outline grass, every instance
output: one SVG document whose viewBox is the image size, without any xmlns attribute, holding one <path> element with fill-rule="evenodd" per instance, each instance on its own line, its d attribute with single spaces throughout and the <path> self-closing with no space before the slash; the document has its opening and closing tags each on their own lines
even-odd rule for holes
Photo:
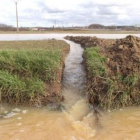
<svg viewBox="0 0 140 140">
<path fill-rule="evenodd" d="M 1 101 L 7 102 L 11 104 L 21 105 L 25 104 L 26 105 L 45 105 L 50 101 L 49 96 L 56 94 L 55 95 L 54 100 L 60 101 L 61 99 L 61 95 L 57 95 L 52 88 L 51 90 L 49 89 L 53 87 L 54 83 L 57 84 L 60 77 L 58 77 L 58 72 L 59 74 L 62 70 L 62 66 L 64 54 L 66 53 L 65 50 L 69 48 L 67 44 L 64 41 L 50 40 L 47 41 L 45 40 L 41 41 L 12 41 L 6 42 L 4 41 L 0 42 L 0 85 Z"/>
<path fill-rule="evenodd" d="M 100 51 L 98 47 L 90 47 L 92 48 L 87 48 L 84 53 L 86 54 L 84 54 L 87 60 L 86 62 L 87 64 L 87 70 L 89 71 L 89 75 L 92 77 L 93 76 L 104 76 L 106 75 L 106 71 L 104 66 L 103 64 L 106 60 L 106 58 L 100 55 L 99 52 Z"/>
<path fill-rule="evenodd" d="M 64 41 L 61 41 L 53 39 L 51 40 L 40 40 L 24 41 L 0 41 L 0 49 L 3 50 L 9 49 L 16 50 L 32 50 L 30 51 L 35 50 L 45 50 L 43 49 L 48 50 L 48 49 L 55 50 L 53 49 L 58 50 L 63 50 L 66 45 Z"/>
<path fill-rule="evenodd" d="M 59 67 L 59 66 L 61 59 L 61 51 L 57 50 L 38 50 L 28 51 L 24 50 L 20 51 L 19 51 L 4 50 L 0 51 L 0 69 L 3 70 L 7 71 L 20 76 L 21 77 L 34 77 L 32 76 L 39 78 L 43 81 L 45 82 L 45 81 L 49 82 L 53 80 L 55 80 L 55 72 Z"/>
<path fill-rule="evenodd" d="M 114 75 L 111 74 L 108 70 L 106 63 L 107 60 L 105 56 L 101 53 L 100 48 L 96 47 L 92 47 L 90 48 L 86 48 L 85 52 L 84 50 L 84 55 L 87 72 L 88 78 L 88 86 L 87 91 L 89 100 L 91 104 L 93 104 L 94 107 L 105 109 L 115 109 L 127 106 L 135 106 L 140 105 L 140 77 L 139 75 L 135 73 L 132 75 L 128 75 L 126 76 L 118 74 Z"/>
<path fill-rule="evenodd" d="M 1 69 L 0 74 L 0 84 L 2 96 L 2 100 L 3 100 L 11 104 L 16 104 L 23 103 L 25 104 L 29 102 L 30 100 L 30 104 L 33 103 L 37 103 L 38 105 L 38 97 L 45 95 L 44 88 L 45 90 L 45 87 L 44 82 L 37 78 L 33 78 L 23 79 L 21 80 L 19 76 L 13 74 L 7 71 L 2 71 Z"/>
</svg>

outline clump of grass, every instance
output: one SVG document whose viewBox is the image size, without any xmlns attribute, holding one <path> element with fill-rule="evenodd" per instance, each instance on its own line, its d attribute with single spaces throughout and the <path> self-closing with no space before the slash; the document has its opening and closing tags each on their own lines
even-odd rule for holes
<svg viewBox="0 0 140 140">
<path fill-rule="evenodd" d="M 88 80 L 88 88 L 87 90 L 89 98 L 90 103 L 97 107 L 105 109 L 114 109 L 127 106 L 131 106 L 140 105 L 140 76 L 137 74 L 136 73 L 132 75 L 123 75 L 117 74 L 113 75 L 110 73 L 109 72 L 107 68 L 106 63 L 107 60 L 105 56 L 101 53 L 99 48 L 91 47 L 92 48 L 87 48 L 84 53 L 84 58 L 85 56 L 87 70 Z"/>
<path fill-rule="evenodd" d="M 92 48 L 87 48 L 84 53 L 85 59 L 86 59 L 87 69 L 89 73 L 88 73 L 90 77 L 95 76 L 105 76 L 106 74 L 106 70 L 104 65 L 103 64 L 106 60 L 107 59 L 99 54 L 100 49 L 96 47 L 90 47 Z"/>
<path fill-rule="evenodd" d="M 63 58 L 65 52 L 64 51 L 69 48 L 67 44 L 62 41 L 51 40 L 47 41 L 32 41 L 8 42 L 0 42 L 0 87 L 1 97 L 2 101 L 17 105 L 19 104 L 24 105 L 22 104 L 29 105 L 46 105 L 50 101 L 54 101 L 60 102 L 60 100 L 62 100 L 61 96 L 55 93 L 52 85 L 58 81 L 58 74 L 62 68 Z M 5 47 L 1 46 L 1 44 L 3 44 L 5 43 Z M 54 98 L 55 99 L 50 99 L 50 98 Z M 57 47 L 54 46 L 56 45 Z M 59 92 L 61 91 L 56 91 Z"/>
<path fill-rule="evenodd" d="M 123 76 L 122 75 L 119 75 L 115 76 L 115 79 L 108 77 L 107 82 L 108 86 L 108 90 L 101 103 L 104 108 L 118 108 L 128 106 L 140 105 L 140 99 L 139 82 L 139 76 L 133 75 L 135 76 L 129 76 L 129 75 L 123 78 Z"/>
<path fill-rule="evenodd" d="M 56 51 L 48 50 L 43 50 L 23 51 L 8 51 L 2 50 L 4 51 L 0 51 L 0 70 L 5 70 L 14 74 L 16 74 L 20 76 L 21 77 L 36 77 L 42 79 L 40 80 L 51 82 L 51 81 L 56 79 L 55 74 L 55 73 L 59 67 L 61 59 L 61 51 L 57 50 Z"/>
<path fill-rule="evenodd" d="M 86 48 L 86 50 L 85 50 L 83 55 L 85 59 L 86 67 L 88 78 L 87 77 L 88 82 L 88 86 L 87 90 L 89 98 L 89 102 L 95 106 L 99 105 L 102 102 L 99 102 L 103 99 L 102 98 L 101 94 L 97 94 L 104 91 L 104 89 L 105 91 L 107 86 L 106 81 L 106 73 L 107 75 L 106 69 L 104 63 L 106 61 L 106 57 L 100 55 L 100 48 L 94 47 L 89 47 L 91 48 Z"/>
<path fill-rule="evenodd" d="M 9 71 L 4 71 L 0 70 L 0 84 L 2 96 L 2 99 L 7 102 L 13 104 L 17 104 L 28 103 L 32 104 L 35 103 L 40 104 L 39 100 L 38 102 L 38 97 L 44 95 L 45 95 L 44 87 L 45 89 L 44 83 L 40 80 L 36 78 L 37 79 L 32 78 L 24 79 L 21 80 L 19 76 L 13 74 L 8 72 Z"/>
</svg>

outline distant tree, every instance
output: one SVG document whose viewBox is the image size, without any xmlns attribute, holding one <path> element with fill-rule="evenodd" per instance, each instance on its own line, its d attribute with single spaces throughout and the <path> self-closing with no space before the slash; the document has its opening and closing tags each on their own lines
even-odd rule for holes
<svg viewBox="0 0 140 140">
<path fill-rule="evenodd" d="M 2 23 L 0 23 L 0 30 L 3 31 L 15 31 L 15 28 L 13 26 L 4 24 Z"/>
</svg>

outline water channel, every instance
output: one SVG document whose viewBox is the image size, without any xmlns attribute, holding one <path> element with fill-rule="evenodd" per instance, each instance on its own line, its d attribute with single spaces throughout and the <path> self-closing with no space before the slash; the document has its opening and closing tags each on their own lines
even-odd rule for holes
<svg viewBox="0 0 140 140">
<path fill-rule="evenodd" d="M 70 41 L 65 41 L 70 44 L 70 51 L 65 61 L 65 67 L 63 75 L 63 88 L 62 92 L 65 98 L 65 100 L 63 104 L 65 108 L 61 111 L 49 111 L 46 107 L 42 108 L 15 107 L 11 107 L 7 105 L 2 104 L 0 109 L 6 112 L 8 110 L 9 114 L 0 120 L 0 140 L 113 140 L 140 140 L 140 107 L 130 107 L 112 111 L 108 110 L 109 111 L 102 111 L 99 117 L 99 121 L 100 122 L 96 123 L 96 117 L 93 109 L 88 103 L 85 96 L 84 91 L 86 87 L 86 77 L 84 69 L 82 63 L 83 59 L 82 56 L 83 50 L 79 44 L 74 43 Z M 21 40 L 26 40 L 25 38 Z"/>
</svg>

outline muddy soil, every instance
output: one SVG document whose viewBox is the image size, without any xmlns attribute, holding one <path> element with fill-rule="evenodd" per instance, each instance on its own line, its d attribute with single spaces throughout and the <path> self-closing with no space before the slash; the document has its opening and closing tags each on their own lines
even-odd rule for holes
<svg viewBox="0 0 140 140">
<path fill-rule="evenodd" d="M 92 37 L 88 36 L 87 37 L 81 36 L 66 36 L 65 39 L 73 41 L 76 43 L 81 44 L 81 45 L 83 48 L 90 47 L 98 47 L 96 46 L 100 47 L 104 47 L 112 45 L 115 41 L 116 40 L 103 39 L 95 37 L 97 36 Z"/>
<path fill-rule="evenodd" d="M 100 55 L 105 57 L 106 58 L 106 62 L 104 64 L 106 68 L 106 75 L 103 77 L 98 76 L 94 77 L 91 77 L 89 73 L 90 73 L 87 68 L 87 70 L 88 84 L 87 93 L 89 98 L 89 102 L 95 106 L 96 106 L 107 109 L 113 108 L 118 108 L 127 106 L 131 106 L 140 105 L 140 38 L 133 36 L 128 35 L 126 38 L 114 40 L 110 40 L 100 39 L 96 37 L 76 37 L 68 36 L 65 38 L 81 44 L 83 48 L 90 47 L 100 47 Z M 86 67 L 87 67 L 86 61 L 85 59 L 85 63 Z"/>
<path fill-rule="evenodd" d="M 108 60 L 107 65 L 111 74 L 120 74 L 124 76 L 130 75 L 133 76 L 135 74 L 140 74 L 140 38 L 132 36 L 127 36 L 126 38 L 122 39 L 120 39 L 116 40 L 115 44 L 114 44 L 109 48 L 105 49 L 104 53 L 108 56 Z"/>
</svg>

